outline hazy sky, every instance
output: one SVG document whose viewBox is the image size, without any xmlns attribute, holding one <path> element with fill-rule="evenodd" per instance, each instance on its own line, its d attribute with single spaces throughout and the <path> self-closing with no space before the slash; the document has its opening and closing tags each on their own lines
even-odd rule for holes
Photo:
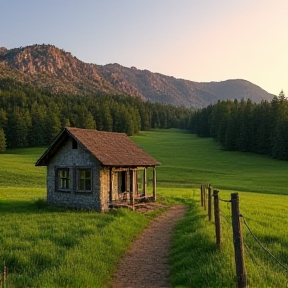
<svg viewBox="0 0 288 288">
<path fill-rule="evenodd" d="M 200 82 L 220 81 L 230 79 L 245 79 L 276 95 L 283 89 L 288 97 L 288 0 L 77 0 L 0 0 L 0 46 L 11 48 L 36 44 L 52 44 L 68 52 L 85 62 L 99 64 L 118 63 L 127 67 L 134 66 L 139 69 L 144 69 L 184 79 Z"/>
</svg>

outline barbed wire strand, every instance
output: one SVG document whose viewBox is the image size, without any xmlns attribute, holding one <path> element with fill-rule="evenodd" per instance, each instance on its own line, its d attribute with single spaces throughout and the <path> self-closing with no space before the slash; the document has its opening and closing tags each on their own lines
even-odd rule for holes
<svg viewBox="0 0 288 288">
<path fill-rule="evenodd" d="M 224 206 L 226 209 L 231 211 L 231 204 L 230 206 L 231 202 L 230 200 L 230 202 L 225 200 L 226 201 L 219 201 L 222 202 L 225 204 L 226 202 L 226 206 Z M 223 207 L 223 205 L 218 205 L 221 206 Z"/>
<path fill-rule="evenodd" d="M 255 267 L 259 277 L 265 277 L 266 275 L 266 274 L 261 268 L 260 270 L 260 266 L 254 255 L 253 251 L 252 250 L 245 241 L 243 241 L 244 243 L 245 249 L 245 253 L 246 251 L 249 257 L 250 255 L 250 258 Z"/>
<path fill-rule="evenodd" d="M 247 223 L 244 216 L 241 214 L 238 216 L 243 218 L 243 221 L 248 230 L 255 240 L 265 252 L 275 260 L 278 264 L 279 265 L 284 269 L 288 271 L 288 267 L 287 267 L 278 260 L 269 250 L 265 247 L 264 246 L 252 231 L 251 229 Z"/>
<path fill-rule="evenodd" d="M 232 215 L 228 215 L 228 216 L 220 210 L 221 220 L 221 232 L 223 239 L 229 239 L 231 235 L 232 231 L 232 218 L 230 216 Z"/>
<path fill-rule="evenodd" d="M 225 215 L 224 217 L 221 213 L 221 218 L 220 222 L 222 234 L 225 230 L 222 230 L 226 227 L 227 223 L 228 225 L 229 223 L 225 217 Z M 223 219 L 227 221 L 226 222 L 224 221 L 223 220 Z"/>
<path fill-rule="evenodd" d="M 223 216 L 223 217 L 226 221 L 227 223 L 231 225 L 232 221 L 232 219 L 228 217 L 231 217 L 231 215 L 226 215 L 221 209 L 220 212 L 221 216 Z"/>
<path fill-rule="evenodd" d="M 264 279 L 268 279 L 269 278 L 268 276 L 269 272 L 271 272 L 265 265 L 261 265 L 261 268 L 259 264 L 259 263 L 254 255 L 253 249 L 249 247 L 247 243 L 246 244 L 245 239 L 243 239 L 243 242 L 245 246 L 245 252 L 249 252 L 245 254 L 249 256 L 250 256 L 251 260 L 256 268 L 256 270 L 258 274 L 258 276 L 264 278 Z M 288 287 L 288 285 L 287 283 L 285 287 Z M 281 268 L 280 266 L 279 268 Z M 273 281 L 272 283 L 274 283 Z"/>
<path fill-rule="evenodd" d="M 223 202 L 230 203 L 231 203 L 231 200 L 227 200 L 219 198 L 218 200 Z"/>
</svg>

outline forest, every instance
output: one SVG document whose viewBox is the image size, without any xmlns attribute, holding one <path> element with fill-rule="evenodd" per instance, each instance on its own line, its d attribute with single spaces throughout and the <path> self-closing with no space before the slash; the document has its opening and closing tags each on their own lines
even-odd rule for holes
<svg viewBox="0 0 288 288">
<path fill-rule="evenodd" d="M 270 156 L 277 159 L 288 160 L 288 100 L 282 90 L 279 96 L 274 97 L 271 102 L 263 101 L 257 105 L 249 100 L 233 101 L 229 100 L 225 101 L 219 101 L 215 104 L 195 112 L 191 119 L 191 131 L 201 137 L 212 137 L 218 141 L 225 150 L 234 151 L 251 152 Z"/>
<path fill-rule="evenodd" d="M 277 159 L 288 160 L 288 101 L 283 91 L 270 102 L 266 101 L 257 104 L 249 100 L 231 100 L 221 101 L 196 111 L 183 107 L 177 107 L 170 105 L 143 101 L 139 98 L 122 95 L 108 95 L 100 94 L 96 95 L 76 96 L 53 94 L 47 90 L 36 88 L 31 85 L 18 82 L 8 78 L 0 80 L 0 152 L 4 152 L 8 148 L 16 148 L 45 146 L 49 145 L 62 129 L 67 126 L 105 131 L 122 132 L 130 136 L 137 134 L 140 130 L 145 131 L 155 128 L 172 128 L 187 129 L 201 137 L 213 137 L 225 150 L 234 151 L 251 152 L 270 156 Z"/>
<path fill-rule="evenodd" d="M 62 128 L 68 126 L 82 128 L 126 133 L 128 135 L 133 135 L 137 133 L 141 130 L 145 131 L 154 128 L 173 128 L 188 129 L 188 121 L 191 115 L 191 110 L 187 108 L 157 103 L 145 102 L 140 99 L 122 95 L 96 95 L 76 96 L 53 94 L 47 90 L 35 88 L 36 87 L 18 82 L 8 78 L 0 80 L 0 152 L 4 152 L 8 148 L 17 148 L 43 146 L 49 145 L 58 134 Z"/>
</svg>

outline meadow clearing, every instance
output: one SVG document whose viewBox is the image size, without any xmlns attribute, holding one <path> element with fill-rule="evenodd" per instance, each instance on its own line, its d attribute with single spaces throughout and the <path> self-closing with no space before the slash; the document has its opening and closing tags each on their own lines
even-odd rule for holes
<svg viewBox="0 0 288 288">
<path fill-rule="evenodd" d="M 287 223 L 288 200 L 287 181 L 287 162 L 274 160 L 263 156 L 246 153 L 222 151 L 217 143 L 211 139 L 199 138 L 184 131 L 172 129 L 144 132 L 130 138 L 161 162 L 161 166 L 157 168 L 157 189 L 158 199 L 168 205 L 176 203 L 186 204 L 189 208 L 186 217 L 176 226 L 170 258 L 171 272 L 171 282 L 173 287 L 236 287 L 230 203 L 221 203 L 221 222 L 223 234 L 223 240 L 221 252 L 216 250 L 214 224 L 208 221 L 206 213 L 200 205 L 200 185 L 209 183 L 220 191 L 220 198 L 230 199 L 230 193 L 238 192 L 240 196 L 240 210 L 252 231 L 269 251 L 274 255 L 275 259 L 268 255 L 255 240 L 243 223 L 243 231 L 245 246 L 245 259 L 249 287 L 287 287 L 288 246 Z M 22 149 L 8 150 L 6 154 L 0 154 L 0 272 L 5 263 L 9 270 L 8 287 L 106 287 L 119 259 L 127 249 L 130 243 L 159 211 L 146 214 L 139 213 L 121 209 L 107 213 L 100 213 L 47 206 L 45 202 L 46 186 L 46 167 L 34 167 L 35 162 L 42 154 L 45 148 Z M 276 260 L 284 264 L 284 268 L 279 265 Z"/>
</svg>

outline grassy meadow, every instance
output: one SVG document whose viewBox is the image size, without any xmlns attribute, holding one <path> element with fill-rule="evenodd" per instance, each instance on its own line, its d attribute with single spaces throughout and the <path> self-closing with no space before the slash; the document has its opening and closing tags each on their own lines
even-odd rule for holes
<svg viewBox="0 0 288 288">
<path fill-rule="evenodd" d="M 171 130 L 159 130 L 156 132 L 143 132 L 138 136 L 133 136 L 132 139 L 140 146 L 153 155 L 162 163 L 158 169 L 157 184 L 162 187 L 198 187 L 202 184 L 212 183 L 212 185 L 218 188 L 227 190 L 231 189 L 239 191 L 249 191 L 265 193 L 288 194 L 287 185 L 287 162 L 283 161 L 273 160 L 260 155 L 248 153 L 223 151 L 212 138 L 200 138 L 183 131 L 170 129 Z"/>
<path fill-rule="evenodd" d="M 287 213 L 288 209 L 287 170 L 287 162 L 274 160 L 258 155 L 246 153 L 222 151 L 212 139 L 199 138 L 184 131 L 170 129 L 145 132 L 131 138 L 139 145 L 161 162 L 161 166 L 157 167 L 157 189 L 158 199 L 168 204 L 181 203 L 189 207 L 186 217 L 177 226 L 174 233 L 170 258 L 171 270 L 171 282 L 173 287 L 236 287 L 230 204 L 221 202 L 222 247 L 218 252 L 215 246 L 214 225 L 209 221 L 205 211 L 200 205 L 200 185 L 209 183 L 220 191 L 220 199 L 230 199 L 231 192 L 240 192 L 240 210 L 252 231 L 271 253 L 284 265 L 288 266 L 288 236 L 286 230 L 288 226 Z M 132 241 L 157 213 L 141 214 L 121 209 L 107 213 L 100 213 L 47 206 L 45 202 L 46 167 L 35 167 L 34 164 L 44 151 L 44 148 L 8 150 L 6 154 L 0 154 L 0 270 L 5 262 L 9 270 L 8 287 L 109 287 L 109 281 L 119 259 L 127 249 Z M 245 246 L 245 259 L 249 287 L 287 287 L 288 281 L 287 271 L 261 249 L 252 236 L 246 226 L 242 223 Z"/>
</svg>

